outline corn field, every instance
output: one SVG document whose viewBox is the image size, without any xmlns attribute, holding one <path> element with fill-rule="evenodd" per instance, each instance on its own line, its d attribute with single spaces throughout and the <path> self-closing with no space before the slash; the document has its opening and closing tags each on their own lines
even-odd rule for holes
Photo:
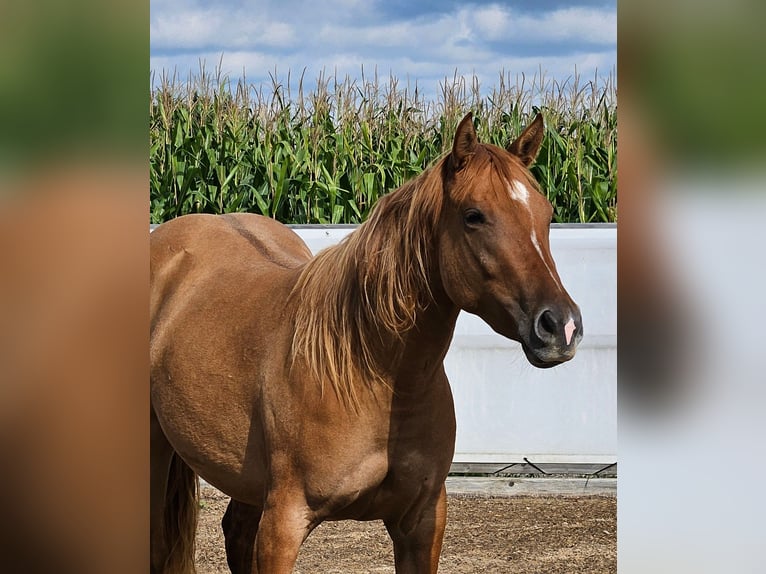
<svg viewBox="0 0 766 574">
<path fill-rule="evenodd" d="M 415 87 L 401 85 L 395 77 L 354 79 L 320 75 L 311 91 L 305 88 L 303 76 L 280 83 L 274 74 L 270 85 L 253 86 L 243 78 L 234 84 L 217 72 L 209 75 L 203 67 L 184 82 L 164 73 L 150 95 L 150 171 L 151 223 L 159 223 L 187 213 L 255 212 L 289 223 L 360 223 L 380 197 L 426 169 L 450 148 L 457 124 L 466 112 L 473 111 L 479 140 L 503 146 L 514 139 L 539 110 L 545 115 L 546 137 L 532 171 L 554 207 L 555 222 L 607 222 L 616 221 L 616 88 L 613 75 L 581 84 L 578 76 L 560 84 L 541 75 L 510 82 L 510 74 L 500 72 L 497 84 L 484 94 L 477 78 L 445 77 L 436 96 L 428 99 Z"/>
</svg>

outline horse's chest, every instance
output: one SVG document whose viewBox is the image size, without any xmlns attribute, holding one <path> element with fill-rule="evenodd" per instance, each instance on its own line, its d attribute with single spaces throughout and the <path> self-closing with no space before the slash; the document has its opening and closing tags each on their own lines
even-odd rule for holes
<svg viewBox="0 0 766 574">
<path fill-rule="evenodd" d="M 305 443 L 300 452 L 308 453 L 298 473 L 305 482 L 310 505 L 315 508 L 323 508 L 329 519 L 351 518 L 366 519 L 384 518 L 392 508 L 408 508 L 417 500 L 430 497 L 439 491 L 449 469 L 454 449 L 454 411 L 449 400 L 413 401 L 401 407 L 395 403 L 394 408 L 375 417 L 344 426 L 324 419 L 302 421 L 301 437 L 312 439 L 311 444 Z M 310 449 L 308 446 L 322 444 L 322 449 Z"/>
<path fill-rule="evenodd" d="M 404 509 L 419 505 L 418 501 L 429 499 L 440 491 L 450 467 L 453 451 L 453 440 L 449 437 L 438 437 L 443 440 L 436 440 L 436 436 L 427 436 L 418 441 L 391 441 L 387 455 L 387 472 L 384 480 L 379 484 L 374 497 L 375 502 L 371 507 L 371 516 L 378 518 L 384 518 L 395 509 Z"/>
<path fill-rule="evenodd" d="M 348 507 L 348 512 L 340 518 L 354 518 L 364 520 L 382 519 L 386 520 L 396 518 L 407 510 L 419 507 L 425 501 L 431 499 L 440 491 L 450 463 L 441 457 L 413 453 L 398 460 L 389 462 L 388 470 L 383 480 L 365 493 L 353 504 Z"/>
<path fill-rule="evenodd" d="M 450 465 L 452 454 L 452 441 L 436 441 L 431 437 L 422 437 L 404 441 L 402 436 L 390 437 L 387 442 L 381 438 L 374 442 L 354 441 L 352 436 L 347 436 L 345 445 L 356 442 L 353 448 L 345 448 L 337 452 L 332 448 L 325 448 L 321 457 L 312 458 L 312 462 L 302 468 L 300 473 L 304 482 L 310 507 L 325 509 L 320 511 L 328 519 L 342 519 L 346 518 L 367 519 L 384 518 L 391 508 L 408 508 L 413 500 L 429 496 L 435 490 L 440 489 Z"/>
</svg>

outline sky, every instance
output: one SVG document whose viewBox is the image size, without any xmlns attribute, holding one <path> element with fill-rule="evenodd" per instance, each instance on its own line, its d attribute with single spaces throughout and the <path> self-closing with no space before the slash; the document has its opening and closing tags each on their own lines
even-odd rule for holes
<svg viewBox="0 0 766 574">
<path fill-rule="evenodd" d="M 539 77 L 541 72 L 547 80 L 565 81 L 577 72 L 582 82 L 607 76 L 616 69 L 616 1 L 590 0 L 522 0 L 517 2 L 405 0 L 334 0 L 307 2 L 296 0 L 225 0 L 213 1 L 151 0 L 151 68 L 156 82 L 162 71 L 175 72 L 183 79 L 199 69 L 202 60 L 210 71 L 221 62 L 223 72 L 236 81 L 245 72 L 248 83 L 270 82 L 269 73 L 284 82 L 289 71 L 293 82 L 303 73 L 309 88 L 323 70 L 327 74 L 358 79 L 363 69 L 368 79 L 376 69 L 381 78 L 395 77 L 414 86 L 415 81 L 422 93 L 437 93 L 439 82 L 456 74 L 478 77 L 483 90 L 497 84 L 501 71 L 513 79 Z"/>
</svg>

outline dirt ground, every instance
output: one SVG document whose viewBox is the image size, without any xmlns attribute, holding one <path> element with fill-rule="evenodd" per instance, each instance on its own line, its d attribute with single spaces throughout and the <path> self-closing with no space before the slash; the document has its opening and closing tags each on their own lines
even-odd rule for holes
<svg viewBox="0 0 766 574">
<path fill-rule="evenodd" d="M 440 574 L 498 573 L 553 574 L 603 574 L 616 572 L 616 498 L 612 496 L 567 497 L 559 496 L 518 496 L 499 498 L 467 496 L 450 496 L 448 502 L 448 520 L 439 570 Z M 296 574 L 320 573 L 325 574 L 393 574 L 393 549 L 381 522 L 364 523 L 345 521 L 324 523 L 316 529 L 302 547 L 295 570 Z M 197 560 L 198 574 L 228 573 L 220 523 L 229 498 L 208 486 L 202 488 L 200 519 L 197 534 Z"/>
</svg>

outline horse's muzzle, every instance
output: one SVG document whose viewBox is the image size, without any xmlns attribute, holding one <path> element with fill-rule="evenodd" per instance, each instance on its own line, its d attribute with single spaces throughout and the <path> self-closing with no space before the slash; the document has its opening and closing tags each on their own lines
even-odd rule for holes
<svg viewBox="0 0 766 574">
<path fill-rule="evenodd" d="M 554 366 L 569 360 L 574 357 L 577 347 L 583 336 L 582 318 L 578 308 L 566 306 L 562 308 L 548 307 L 541 309 L 536 315 L 532 323 L 528 337 L 528 341 L 522 345 L 530 363 L 539 368 L 546 368 Z"/>
</svg>

